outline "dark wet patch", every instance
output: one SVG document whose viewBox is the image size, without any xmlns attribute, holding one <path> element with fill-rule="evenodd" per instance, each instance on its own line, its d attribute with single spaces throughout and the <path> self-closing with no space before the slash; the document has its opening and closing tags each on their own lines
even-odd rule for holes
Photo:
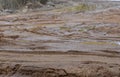
<svg viewBox="0 0 120 77">
<path fill-rule="evenodd" d="M 99 50 L 102 52 L 114 54 L 120 54 L 120 52 L 112 50 Z"/>
</svg>

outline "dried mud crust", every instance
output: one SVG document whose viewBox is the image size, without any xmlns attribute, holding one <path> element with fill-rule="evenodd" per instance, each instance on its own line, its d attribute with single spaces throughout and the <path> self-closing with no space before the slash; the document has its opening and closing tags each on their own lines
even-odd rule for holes
<svg viewBox="0 0 120 77">
<path fill-rule="evenodd" d="M 61 69 L 59 68 L 60 69 L 56 68 L 49 68 L 34 66 L 27 66 L 19 64 L 7 64 L 1 63 L 0 66 L 0 77 L 120 77 L 120 65 L 114 64 L 109 64 L 98 62 L 94 62 L 86 61 L 88 62 L 83 62 L 78 66 L 77 67 L 77 71 L 73 71 L 77 73 L 69 72 L 69 71 L 70 70 L 74 70 L 73 69 L 69 69 L 68 71 L 68 69 L 67 70 L 62 68 Z"/>
</svg>

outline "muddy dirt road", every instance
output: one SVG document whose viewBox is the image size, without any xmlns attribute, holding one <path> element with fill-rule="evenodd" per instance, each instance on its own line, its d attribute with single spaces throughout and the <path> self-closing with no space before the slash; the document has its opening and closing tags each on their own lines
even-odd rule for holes
<svg viewBox="0 0 120 77">
<path fill-rule="evenodd" d="M 80 8 L 80 5 L 76 5 L 70 9 L 71 7 L 49 10 L 51 11 L 41 11 L 24 13 L 12 14 L 8 15 L 0 16 L 0 76 L 3 77 L 120 77 L 120 21 L 120 7 L 118 6 L 110 7 L 103 9 L 84 12 L 78 11 L 75 8 L 79 6 Z"/>
</svg>

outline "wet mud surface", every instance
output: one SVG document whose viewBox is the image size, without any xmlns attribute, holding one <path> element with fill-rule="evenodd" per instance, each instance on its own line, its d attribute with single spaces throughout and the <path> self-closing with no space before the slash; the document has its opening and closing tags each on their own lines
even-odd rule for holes
<svg viewBox="0 0 120 77">
<path fill-rule="evenodd" d="M 71 12 L 70 10 L 66 11 L 60 9 L 56 9 L 49 11 L 43 11 L 33 12 L 21 14 L 12 14 L 8 15 L 0 16 L 0 76 L 3 77 L 120 77 L 120 21 L 120 6 L 115 6 L 117 7 L 110 7 L 105 9 L 101 9 L 96 11 L 91 11 L 83 13 L 84 12 Z"/>
<path fill-rule="evenodd" d="M 3 77 L 42 77 L 62 77 L 87 77 L 85 76 L 92 77 L 115 77 L 113 76 L 119 77 L 120 75 L 120 66 L 119 57 L 101 56 L 86 54 L 80 53 L 82 54 L 69 53 L 65 54 L 65 53 L 60 54 L 52 53 L 38 53 L 40 54 L 32 53 L 22 53 L 0 52 L 0 62 L 1 60 L 0 67 L 0 76 Z"/>
<path fill-rule="evenodd" d="M 8 77 L 85 77 L 87 76 L 92 77 L 90 76 L 95 77 L 119 77 L 120 75 L 120 73 L 116 71 L 120 71 L 119 67 L 118 69 L 119 65 L 110 65 L 110 64 L 106 66 L 107 65 L 103 63 L 99 64 L 96 62 L 97 63 L 86 62 L 82 64 L 78 67 L 78 68 L 75 73 L 69 71 L 69 72 L 64 69 L 47 68 L 38 67 L 30 66 L 24 66 L 19 64 L 13 65 L 5 64 L 1 64 L 0 75 L 2 75 L 1 77 L 7 76 Z M 75 69 L 74 70 L 75 72 Z"/>
<path fill-rule="evenodd" d="M 120 22 L 116 23 L 118 18 L 118 22 L 119 20 L 119 16 L 116 16 L 110 15 L 114 18 L 112 22 L 111 19 L 112 18 L 103 20 L 106 15 L 101 19 L 99 19 L 98 14 L 96 15 L 87 16 L 83 14 L 74 14 L 73 16 L 69 15 L 64 18 L 64 14 L 59 14 L 59 13 L 55 15 L 53 14 L 44 14 L 37 13 L 39 14 L 33 13 L 18 16 L 20 15 L 15 15 L 2 16 L 1 19 L 1 41 L 7 41 L 2 43 L 1 44 L 0 49 L 3 50 L 12 50 L 17 51 L 15 50 L 26 51 L 34 51 L 32 50 L 38 51 L 42 51 L 40 50 L 47 51 L 67 51 L 71 50 L 84 51 L 88 51 L 105 50 L 112 50 L 117 49 L 119 53 L 120 43 L 119 37 L 120 35 L 120 27 L 119 23 Z M 9 20 L 7 19 L 12 20 L 16 19 L 16 21 L 6 21 Z M 92 22 L 91 19 L 92 16 L 93 16 Z M 89 20 L 89 21 L 86 20 L 90 19 Z M 82 19 L 81 17 L 82 15 Z"/>
</svg>

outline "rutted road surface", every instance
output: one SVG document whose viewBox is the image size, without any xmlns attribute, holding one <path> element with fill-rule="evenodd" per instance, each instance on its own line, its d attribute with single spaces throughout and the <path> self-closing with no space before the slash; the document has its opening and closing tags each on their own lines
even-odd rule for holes
<svg viewBox="0 0 120 77">
<path fill-rule="evenodd" d="M 79 12 L 71 12 L 70 10 L 66 11 L 69 8 L 61 9 L 57 9 L 49 11 L 45 11 L 33 12 L 25 14 L 14 14 L 10 15 L 0 16 L 0 63 L 1 61 L 0 68 L 0 73 L 1 77 L 120 77 L 120 21 L 119 23 L 120 17 L 120 7 L 115 7 L 113 8 L 108 8 L 103 10 L 93 11 L 83 13 Z"/>
</svg>

